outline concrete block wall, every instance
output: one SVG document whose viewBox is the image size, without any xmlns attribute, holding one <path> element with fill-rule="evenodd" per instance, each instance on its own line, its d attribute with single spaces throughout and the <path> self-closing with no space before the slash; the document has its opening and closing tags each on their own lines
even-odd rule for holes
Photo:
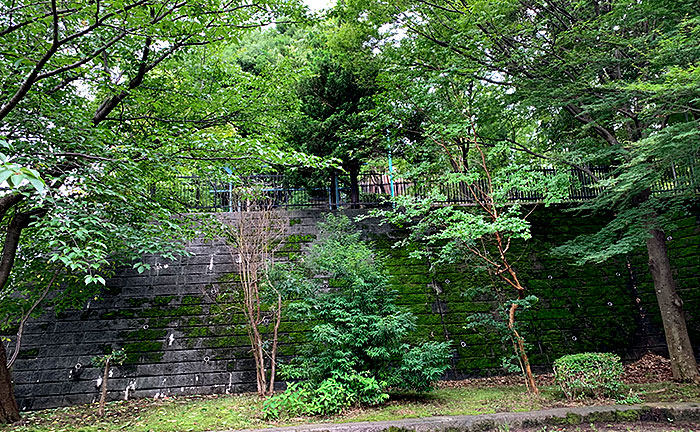
<svg viewBox="0 0 700 432">
<path fill-rule="evenodd" d="M 27 324 L 22 350 L 13 370 L 16 394 L 22 409 L 36 409 L 93 402 L 98 399 L 101 370 L 91 366 L 91 358 L 122 347 L 129 353 L 125 365 L 113 367 L 109 384 L 109 400 L 194 394 L 233 393 L 255 391 L 255 370 L 239 315 L 222 313 L 210 297 L 236 269 L 235 259 L 223 243 L 196 241 L 187 246 L 191 255 L 172 262 L 150 256 L 151 269 L 139 275 L 134 269 L 122 269 L 108 283 L 104 295 L 87 303 L 83 309 L 55 316 L 48 314 Z M 655 300 L 642 253 L 596 266 L 576 267 L 548 252 L 551 246 L 582 232 L 598 229 L 603 220 L 566 214 L 555 209 L 544 209 L 532 215 L 533 240 L 517 246 L 515 263 L 532 294 L 541 298 L 537 307 L 521 316 L 533 363 L 543 369 L 562 354 L 584 351 L 614 351 L 631 361 L 650 349 L 662 353 L 665 349 Z M 491 284 L 489 277 L 468 267 L 431 268 L 429 261 L 408 258 L 408 250 L 392 248 L 393 242 L 404 234 L 369 219 L 357 223 L 384 257 L 394 287 L 399 293 L 399 303 L 417 315 L 416 340 L 453 340 L 453 367 L 447 378 L 497 373 L 507 348 L 494 332 L 465 329 L 466 316 L 475 312 L 491 312 L 493 299 L 465 297 L 466 288 Z M 700 235 L 697 214 L 685 216 L 669 244 L 673 262 L 677 262 L 681 291 L 689 308 L 689 327 L 696 346 L 700 344 L 700 269 L 699 255 Z M 290 223 L 287 241 L 279 256 L 284 259 L 294 259 L 317 236 L 317 225 L 324 213 L 316 210 L 288 211 Z M 280 330 L 280 356 L 293 356 L 310 324 L 284 321 Z M 347 210 L 351 217 L 364 211 Z"/>
</svg>

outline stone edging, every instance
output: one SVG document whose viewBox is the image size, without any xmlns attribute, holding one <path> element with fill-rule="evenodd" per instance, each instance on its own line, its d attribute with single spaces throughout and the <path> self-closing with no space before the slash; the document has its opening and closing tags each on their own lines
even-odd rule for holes
<svg viewBox="0 0 700 432">
<path fill-rule="evenodd" d="M 607 423 L 641 421 L 671 423 L 676 421 L 685 422 L 700 422 L 700 403 L 675 403 L 668 404 L 613 405 L 586 407 L 559 408 L 537 411 L 500 413 L 464 416 L 447 416 L 407 419 L 391 421 L 301 425 L 289 427 L 239 431 L 243 432 L 410 432 L 431 432 L 435 431 L 446 432 L 477 432 L 497 429 L 501 427 L 515 428 L 524 428 L 548 425 L 570 425 L 599 422 Z"/>
</svg>

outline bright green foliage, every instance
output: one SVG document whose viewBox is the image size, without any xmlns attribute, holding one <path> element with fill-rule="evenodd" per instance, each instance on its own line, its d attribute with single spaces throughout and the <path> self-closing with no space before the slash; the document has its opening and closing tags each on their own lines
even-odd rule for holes
<svg viewBox="0 0 700 432">
<path fill-rule="evenodd" d="M 429 341 L 417 346 L 411 347 L 408 351 L 404 353 L 400 365 L 387 380 L 389 386 L 393 388 L 413 390 L 421 392 L 431 390 L 433 383 L 445 373 L 448 356 L 448 344 L 444 342 Z"/>
<path fill-rule="evenodd" d="M 360 237 L 360 233 L 354 232 L 348 217 L 329 215 L 325 223 L 321 224 L 321 240 L 313 246 L 304 264 L 307 277 L 312 278 L 314 284 L 306 298 L 290 306 L 296 318 L 315 321 L 316 325 L 310 331 L 309 342 L 298 357 L 283 368 L 282 372 L 289 379 L 303 380 L 303 385 L 292 389 L 270 401 L 270 416 L 278 415 L 282 409 L 294 412 L 297 400 L 304 400 L 307 412 L 322 414 L 336 412 L 352 404 L 377 404 L 386 400 L 385 389 L 390 388 L 425 391 L 447 370 L 450 353 L 448 343 L 431 342 L 411 347 L 404 340 L 415 327 L 415 319 L 412 314 L 401 310 L 396 304 L 396 293 L 388 289 L 388 278 L 382 267 L 381 261 Z M 280 408 L 279 403 L 289 400 L 287 407 Z M 296 391 L 303 392 L 296 396 L 288 394 Z"/>
<path fill-rule="evenodd" d="M 288 145 L 296 150 L 317 156 L 337 158 L 341 167 L 355 179 L 359 175 L 361 165 L 379 149 L 377 144 L 384 141 L 384 133 L 365 135 L 365 116 L 369 115 L 374 105 L 372 96 L 377 90 L 376 78 L 380 67 L 378 60 L 371 52 L 371 47 L 366 44 L 365 31 L 361 23 L 334 16 L 310 26 L 283 26 L 279 29 L 258 34 L 251 47 L 246 48 L 241 59 L 244 67 L 256 70 L 273 65 L 293 64 L 293 76 L 278 75 L 273 78 L 286 80 L 286 92 L 291 91 L 296 101 L 296 111 L 291 111 L 284 118 L 282 130 Z M 339 171 L 337 166 L 329 170 L 309 170 L 298 176 L 288 176 L 293 182 L 312 187 L 328 187 L 334 177 Z M 349 186 L 341 183 L 340 187 Z"/>
<path fill-rule="evenodd" d="M 342 381 L 334 378 L 328 378 L 319 383 L 315 384 L 310 381 L 304 381 L 289 384 L 285 392 L 267 399 L 263 404 L 263 416 L 267 419 L 278 419 L 284 417 L 294 417 L 302 415 L 319 415 L 326 416 L 340 413 L 348 407 L 354 405 L 373 406 L 381 404 L 387 401 L 389 397 L 380 382 L 366 374 L 354 374 L 350 376 L 345 376 Z"/>
<path fill-rule="evenodd" d="M 581 353 L 561 357 L 553 363 L 555 382 L 569 399 L 579 398 L 589 396 L 597 398 L 620 396 L 624 386 L 621 378 L 624 370 L 619 356 L 611 353 Z"/>
<path fill-rule="evenodd" d="M 44 183 L 39 173 L 35 170 L 13 162 L 10 157 L 0 152 L 0 188 L 6 182 L 10 190 L 20 190 L 25 184 L 33 188 L 36 192 L 41 193 L 44 189 Z M 4 140 L 0 139 L 0 147 L 7 149 L 11 149 L 11 145 Z"/>
<path fill-rule="evenodd" d="M 128 358 L 124 349 L 119 349 L 111 352 L 110 354 L 106 354 L 101 356 L 93 357 L 91 361 L 91 365 L 98 367 L 104 367 L 108 363 L 111 365 L 120 365 Z"/>
<path fill-rule="evenodd" d="M 473 272 L 481 271 L 488 273 L 492 283 L 478 294 L 486 294 L 499 305 L 498 314 L 475 314 L 468 317 L 469 328 L 496 330 L 504 343 L 515 348 L 514 353 L 503 360 L 504 369 L 513 372 L 520 370 L 528 371 L 527 358 L 520 345 L 524 335 L 519 332 L 515 317 L 537 300 L 526 294 L 526 283 L 520 280 L 517 269 L 512 265 L 510 247 L 512 243 L 531 239 L 528 211 L 519 205 L 510 204 L 508 197 L 513 190 L 539 194 L 547 204 L 558 201 L 566 192 L 568 183 L 565 177 L 555 175 L 548 177 L 517 163 L 503 166 L 501 162 L 513 153 L 505 146 L 484 149 L 477 143 L 464 142 L 476 149 L 463 152 L 459 160 L 452 159 L 451 168 L 460 172 L 450 172 L 445 168 L 425 197 L 398 196 L 394 201 L 396 207 L 373 212 L 384 220 L 401 227 L 407 227 L 409 235 L 394 247 L 406 246 L 412 242 L 419 242 L 424 246 L 410 252 L 413 258 L 428 258 L 434 272 L 442 265 L 455 265 Z M 473 202 L 473 206 L 457 206 L 449 203 L 457 197 Z"/>
</svg>

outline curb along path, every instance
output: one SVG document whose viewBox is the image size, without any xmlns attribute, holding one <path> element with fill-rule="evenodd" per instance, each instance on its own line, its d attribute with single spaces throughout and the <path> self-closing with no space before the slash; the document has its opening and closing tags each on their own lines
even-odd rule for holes
<svg viewBox="0 0 700 432">
<path fill-rule="evenodd" d="M 613 405 L 585 407 L 558 408 L 538 411 L 499 413 L 480 415 L 427 417 L 374 422 L 311 424 L 286 427 L 239 431 L 244 432 L 400 432 L 406 431 L 425 432 L 431 431 L 458 432 L 472 432 L 492 430 L 500 427 L 517 428 L 524 428 L 548 425 L 572 425 L 599 422 L 608 423 L 642 421 L 670 424 L 675 421 L 696 423 L 700 426 L 700 403 L 675 403 L 670 404 Z"/>
</svg>

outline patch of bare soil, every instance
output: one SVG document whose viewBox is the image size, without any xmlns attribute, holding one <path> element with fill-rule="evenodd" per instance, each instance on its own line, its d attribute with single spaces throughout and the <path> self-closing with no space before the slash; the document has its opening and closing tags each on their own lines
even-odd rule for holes
<svg viewBox="0 0 700 432">
<path fill-rule="evenodd" d="M 503 376 L 498 376 L 474 378 L 469 378 L 461 380 L 442 381 L 438 383 L 438 387 L 443 388 L 476 387 L 488 388 L 493 387 L 516 386 L 525 384 L 523 376 L 519 375 L 501 375 Z M 535 378 L 537 385 L 549 385 L 553 384 L 553 374 L 540 374 L 535 376 Z"/>
<path fill-rule="evenodd" d="M 658 355 L 649 352 L 635 362 L 624 366 L 623 381 L 627 384 L 643 384 L 650 383 L 667 382 L 672 380 L 672 374 L 670 360 Z M 523 385 L 524 381 L 522 376 L 518 374 L 516 375 L 507 375 L 477 378 L 471 378 L 460 380 L 443 381 L 439 383 L 439 387 L 444 388 L 473 387 L 491 387 L 514 386 Z M 554 381 L 553 374 L 548 373 L 535 375 L 535 379 L 538 386 L 552 385 Z"/>
</svg>

